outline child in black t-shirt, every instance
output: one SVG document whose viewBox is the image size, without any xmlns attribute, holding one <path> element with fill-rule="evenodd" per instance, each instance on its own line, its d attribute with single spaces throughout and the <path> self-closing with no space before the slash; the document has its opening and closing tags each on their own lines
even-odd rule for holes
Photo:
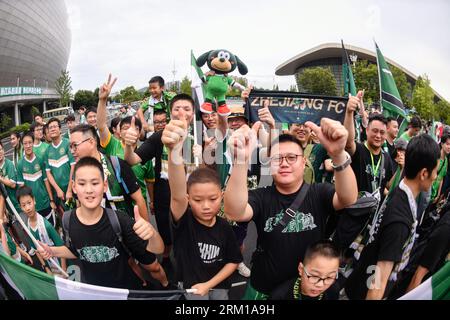
<svg viewBox="0 0 450 320">
<path fill-rule="evenodd" d="M 161 267 L 158 272 L 150 267 L 157 264 L 156 255 L 163 252 L 164 246 L 161 238 L 155 229 L 145 220 L 140 216 L 137 207 L 135 207 L 135 220 L 120 211 L 116 212 L 121 229 L 123 245 L 119 241 L 106 212 L 101 206 L 104 192 L 106 192 L 108 185 L 105 179 L 102 165 L 94 158 L 86 157 L 78 161 L 74 170 L 74 192 L 77 196 L 81 206 L 71 213 L 68 231 L 69 246 L 50 247 L 46 244 L 40 243 L 42 247 L 37 251 L 46 259 L 53 257 L 72 259 L 80 258 L 83 281 L 91 284 L 108 287 L 132 289 L 142 289 L 139 278 L 132 270 L 129 264 L 129 256 L 124 248 L 125 244 L 132 257 L 140 262 L 144 268 L 150 271 L 154 277 L 161 281 L 164 279 L 166 283 L 160 283 L 164 286 L 168 284 Z"/>
<path fill-rule="evenodd" d="M 420 193 L 429 190 L 437 175 L 437 167 L 440 154 L 438 145 L 430 136 L 423 134 L 412 139 L 409 143 L 406 150 L 404 172 L 405 177 L 389 196 L 385 209 L 381 209 L 371 224 L 370 238 L 361 253 L 359 260 L 345 285 L 345 293 L 351 299 L 359 299 L 378 300 L 388 296 L 391 290 L 402 278 L 404 269 L 408 262 L 416 237 L 416 229 L 418 222 L 418 212 L 417 199 Z"/>
<path fill-rule="evenodd" d="M 225 220 L 217 216 L 221 206 L 222 194 L 220 180 L 216 172 L 207 168 L 198 169 L 191 174 L 186 185 L 186 175 L 182 159 L 182 148 L 183 142 L 187 135 L 187 121 L 183 120 L 172 120 L 166 127 L 162 136 L 162 141 L 169 150 L 168 168 L 171 193 L 171 200 L 170 204 L 174 237 L 174 250 L 176 262 L 178 280 L 183 283 L 185 289 L 195 289 L 194 294 L 188 294 L 186 299 L 205 300 L 228 300 L 229 278 L 237 268 L 242 259 L 241 254 L 231 227 Z"/>
<path fill-rule="evenodd" d="M 320 241 L 307 248 L 303 262 L 300 262 L 298 268 L 299 276 L 289 280 L 276 287 L 272 292 L 269 298 L 271 300 L 338 300 L 338 290 L 335 284 L 338 274 L 340 259 L 339 249 L 329 241 Z"/>
</svg>

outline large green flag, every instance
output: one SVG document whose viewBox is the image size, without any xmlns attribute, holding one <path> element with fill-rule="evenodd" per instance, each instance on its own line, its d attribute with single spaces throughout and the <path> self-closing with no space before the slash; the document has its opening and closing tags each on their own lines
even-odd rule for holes
<svg viewBox="0 0 450 320">
<path fill-rule="evenodd" d="M 343 74 L 344 92 L 344 97 L 348 97 L 349 93 L 353 96 L 356 96 L 357 92 L 353 74 L 351 66 L 347 52 L 344 45 L 343 40 L 341 40 L 342 46 L 342 70 Z"/>
<path fill-rule="evenodd" d="M 399 117 L 406 118 L 406 114 L 405 112 L 403 103 L 395 82 L 393 75 L 380 50 L 377 44 L 375 43 L 377 55 L 377 61 L 379 78 L 380 92 L 380 99 L 383 110 L 383 114 L 386 116 L 391 116 L 397 118 Z"/>
</svg>

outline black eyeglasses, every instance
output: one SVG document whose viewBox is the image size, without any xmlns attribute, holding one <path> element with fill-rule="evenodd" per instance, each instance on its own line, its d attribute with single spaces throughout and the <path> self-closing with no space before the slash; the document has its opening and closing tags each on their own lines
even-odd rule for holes
<svg viewBox="0 0 450 320">
<path fill-rule="evenodd" d="M 325 285 L 330 285 L 334 283 L 337 280 L 338 276 L 338 272 L 336 272 L 336 276 L 334 277 L 329 277 L 323 278 L 309 274 L 305 267 L 303 267 L 303 269 L 307 278 L 310 283 L 315 285 L 319 284 L 320 281 L 323 281 Z"/>
<path fill-rule="evenodd" d="M 291 165 L 297 162 L 298 157 L 302 157 L 303 155 L 292 154 L 288 154 L 283 156 L 281 155 L 276 155 L 272 157 L 271 158 L 272 163 L 278 164 L 281 165 L 284 159 L 285 159 L 288 164 Z"/>
<path fill-rule="evenodd" d="M 92 138 L 88 138 L 80 142 L 76 143 L 71 143 L 69 147 L 71 148 L 69 149 L 76 151 L 78 147 L 79 146 L 85 142 L 90 140 Z"/>
</svg>

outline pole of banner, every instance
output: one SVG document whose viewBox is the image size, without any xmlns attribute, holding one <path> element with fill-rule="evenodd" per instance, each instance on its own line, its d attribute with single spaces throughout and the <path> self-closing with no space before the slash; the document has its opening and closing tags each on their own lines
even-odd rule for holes
<svg viewBox="0 0 450 320">
<path fill-rule="evenodd" d="M 2 184 L 0 184 L 1 193 L 4 197 L 11 210 L 12 210 L 16 218 L 24 230 L 30 238 L 37 249 L 41 248 L 40 244 L 38 243 L 36 239 L 26 225 L 15 208 L 12 202 L 7 194 L 5 186 Z M 49 260 L 62 274 L 68 278 L 69 278 L 69 276 L 54 259 L 54 258 L 49 259 Z"/>
<path fill-rule="evenodd" d="M 197 113 L 194 105 L 194 113 L 193 124 L 194 128 L 193 129 L 194 141 L 194 145 L 198 143 L 197 136 L 198 138 L 197 131 Z M 195 165 L 198 169 L 200 163 L 199 159 L 197 155 L 194 155 Z"/>
</svg>

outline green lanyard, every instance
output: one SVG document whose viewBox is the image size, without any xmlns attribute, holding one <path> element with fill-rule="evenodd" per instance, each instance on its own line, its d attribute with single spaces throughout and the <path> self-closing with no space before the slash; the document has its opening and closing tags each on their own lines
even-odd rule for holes
<svg viewBox="0 0 450 320">
<path fill-rule="evenodd" d="M 298 277 L 294 285 L 293 290 L 293 295 L 295 300 L 302 300 L 301 293 L 300 294 L 301 281 L 302 281 L 301 277 Z M 323 296 L 323 293 L 321 293 L 318 298 L 318 300 L 322 300 Z"/>
<path fill-rule="evenodd" d="M 378 171 L 380 166 L 381 160 L 381 154 L 379 159 L 376 167 L 375 167 L 373 154 L 372 153 L 367 144 L 367 142 L 366 141 L 365 146 L 368 150 L 370 154 L 371 158 L 372 166 L 372 170 L 374 177 L 374 181 L 378 175 Z"/>
</svg>

